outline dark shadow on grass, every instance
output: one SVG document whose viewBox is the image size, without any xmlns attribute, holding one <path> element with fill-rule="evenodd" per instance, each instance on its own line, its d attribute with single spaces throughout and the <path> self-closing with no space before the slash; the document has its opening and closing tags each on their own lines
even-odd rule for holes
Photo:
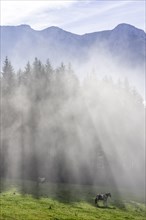
<svg viewBox="0 0 146 220">
<path fill-rule="evenodd" d="M 109 207 L 101 206 L 96 206 L 97 208 L 104 209 L 116 209 L 116 207 L 112 207 L 108 206 Z"/>
</svg>

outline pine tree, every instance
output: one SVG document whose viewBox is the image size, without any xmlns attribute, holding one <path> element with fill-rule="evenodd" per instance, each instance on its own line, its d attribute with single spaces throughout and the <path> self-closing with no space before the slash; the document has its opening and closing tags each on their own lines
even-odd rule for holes
<svg viewBox="0 0 146 220">
<path fill-rule="evenodd" d="M 43 73 L 44 75 L 44 67 L 41 61 L 36 57 L 33 63 L 33 75 L 36 80 L 41 78 L 42 76 Z"/>
<path fill-rule="evenodd" d="M 32 71 L 32 68 L 29 61 L 28 61 L 25 67 L 25 69 L 23 75 L 23 81 L 26 86 L 28 83 L 29 81 L 30 83 Z"/>
<path fill-rule="evenodd" d="M 49 79 L 50 79 L 51 75 L 52 77 L 53 72 L 53 68 L 52 67 L 49 59 L 47 59 L 45 66 L 45 71 Z"/>
<path fill-rule="evenodd" d="M 14 76 L 14 71 L 10 61 L 9 62 L 8 58 L 7 56 L 4 62 L 4 65 L 2 69 L 3 70 L 2 74 L 4 78 L 11 80 Z"/>
<path fill-rule="evenodd" d="M 2 84 L 2 88 L 3 92 L 12 92 L 10 91 L 14 88 L 15 82 L 15 74 L 12 66 L 10 60 L 9 62 L 8 57 L 6 57 L 2 70 L 2 80 L 3 80 Z"/>
</svg>

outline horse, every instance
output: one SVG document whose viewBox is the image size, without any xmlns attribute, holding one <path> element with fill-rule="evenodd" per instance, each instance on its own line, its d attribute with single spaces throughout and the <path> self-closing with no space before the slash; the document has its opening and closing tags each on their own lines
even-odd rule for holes
<svg viewBox="0 0 146 220">
<path fill-rule="evenodd" d="M 98 201 L 101 201 L 99 200 L 103 201 L 104 206 L 108 207 L 107 206 L 107 201 L 108 197 L 111 197 L 111 193 L 106 193 L 104 194 L 97 194 L 95 200 L 95 205 L 96 203 L 98 207 L 99 206 L 98 203 Z"/>
</svg>

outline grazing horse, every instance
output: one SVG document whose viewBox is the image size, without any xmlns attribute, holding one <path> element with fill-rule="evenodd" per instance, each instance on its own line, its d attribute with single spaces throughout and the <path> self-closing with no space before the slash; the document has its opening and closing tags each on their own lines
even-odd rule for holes
<svg viewBox="0 0 146 220">
<path fill-rule="evenodd" d="M 104 206 L 108 207 L 107 206 L 107 201 L 108 197 L 111 197 L 111 194 L 110 193 L 106 193 L 104 194 L 100 194 L 96 195 L 95 201 L 95 205 L 96 203 L 98 207 L 98 201 L 101 200 L 103 201 Z"/>
</svg>

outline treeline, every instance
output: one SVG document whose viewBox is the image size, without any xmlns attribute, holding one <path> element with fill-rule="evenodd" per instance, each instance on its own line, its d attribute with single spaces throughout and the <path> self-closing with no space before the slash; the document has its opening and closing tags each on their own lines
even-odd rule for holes
<svg viewBox="0 0 146 220">
<path fill-rule="evenodd" d="M 15 72 L 11 63 L 6 57 L 1 74 L 1 115 L 0 122 L 1 136 L 0 177 L 15 177 L 23 179 L 31 179 L 36 180 L 40 177 L 46 177 L 47 181 L 63 182 L 96 183 L 104 185 L 116 182 L 122 184 L 134 184 L 139 186 L 143 184 L 144 162 L 144 108 L 141 97 L 135 89 L 131 88 L 127 80 L 115 82 L 110 77 L 106 77 L 102 80 L 97 78 L 95 73 L 92 73 L 81 82 L 79 81 L 70 64 L 66 66 L 62 63 L 58 68 L 53 68 L 48 59 L 44 65 L 37 57 L 32 64 L 28 62 L 24 69 Z"/>
</svg>

